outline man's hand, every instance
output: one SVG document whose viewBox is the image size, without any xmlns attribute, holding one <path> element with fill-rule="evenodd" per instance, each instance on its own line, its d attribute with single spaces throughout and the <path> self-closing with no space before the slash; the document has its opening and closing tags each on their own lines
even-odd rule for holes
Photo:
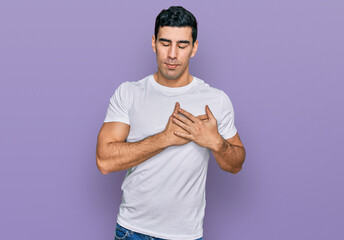
<svg viewBox="0 0 344 240">
<path fill-rule="evenodd" d="M 174 110 L 172 114 L 169 118 L 168 122 L 164 131 L 163 132 L 165 136 L 165 140 L 166 140 L 168 145 L 170 146 L 175 145 L 183 145 L 191 141 L 191 140 L 177 135 L 173 133 L 175 132 L 179 132 L 180 133 L 187 134 L 189 133 L 176 124 L 173 123 L 173 116 L 174 114 L 179 115 L 178 113 L 180 109 L 180 103 L 176 102 Z M 206 114 L 204 115 L 200 115 L 194 118 L 202 122 L 208 120 L 208 116 Z"/>
<path fill-rule="evenodd" d="M 201 120 L 197 117 L 194 116 L 190 113 L 180 108 L 177 109 L 178 112 L 183 114 L 185 117 L 182 116 L 174 112 L 172 121 L 184 131 L 180 131 L 174 128 L 174 134 L 187 140 L 194 142 L 200 146 L 205 147 L 211 149 L 215 149 L 220 142 L 222 142 L 222 138 L 218 131 L 217 125 L 217 121 L 210 110 L 207 104 L 205 108 L 207 119 Z"/>
</svg>

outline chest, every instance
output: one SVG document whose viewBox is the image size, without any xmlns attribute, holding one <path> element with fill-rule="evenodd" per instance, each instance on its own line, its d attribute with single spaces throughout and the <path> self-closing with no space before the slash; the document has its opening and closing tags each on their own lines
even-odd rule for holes
<svg viewBox="0 0 344 240">
<path fill-rule="evenodd" d="M 142 94 L 141 96 L 137 96 L 129 112 L 130 126 L 130 131 L 127 140 L 129 142 L 139 141 L 149 136 L 162 132 L 165 128 L 169 118 L 173 112 L 176 102 L 180 102 L 180 107 L 187 111 L 195 116 L 206 114 L 205 111 L 205 106 L 208 104 L 216 119 L 218 118 L 221 103 L 218 97 L 193 94 L 189 95 L 173 96 L 150 97 L 149 95 Z"/>
</svg>

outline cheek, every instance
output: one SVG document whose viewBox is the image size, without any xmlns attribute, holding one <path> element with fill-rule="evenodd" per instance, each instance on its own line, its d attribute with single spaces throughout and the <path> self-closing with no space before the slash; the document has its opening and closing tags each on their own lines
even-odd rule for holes
<svg viewBox="0 0 344 240">
<path fill-rule="evenodd" d="M 158 62 L 161 61 L 161 55 L 158 49 L 156 52 L 156 58 Z"/>
<path fill-rule="evenodd" d="M 180 57 L 180 59 L 183 63 L 187 63 L 189 60 L 191 56 L 191 52 L 185 52 L 187 53 L 183 53 Z"/>
<path fill-rule="evenodd" d="M 165 54 L 163 50 L 159 49 L 157 49 L 156 53 L 157 59 L 161 61 L 165 58 Z"/>
</svg>

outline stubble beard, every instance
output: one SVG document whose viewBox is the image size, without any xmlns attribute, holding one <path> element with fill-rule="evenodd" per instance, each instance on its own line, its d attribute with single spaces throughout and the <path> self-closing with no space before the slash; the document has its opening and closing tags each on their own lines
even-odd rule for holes
<svg viewBox="0 0 344 240">
<path fill-rule="evenodd" d="M 187 65 L 180 69 L 170 70 L 166 68 L 163 68 L 163 66 L 159 69 L 158 69 L 160 74 L 166 79 L 171 80 L 175 80 L 181 77 L 185 72 L 187 68 Z M 164 65 L 166 64 L 164 63 L 161 64 Z M 180 65 L 179 67 L 181 67 Z"/>
<path fill-rule="evenodd" d="M 181 64 L 178 62 L 174 62 L 166 59 L 162 61 L 160 65 L 158 64 L 158 71 L 161 76 L 166 79 L 171 80 L 175 80 L 181 77 L 185 72 L 188 66 L 188 61 L 186 62 L 184 66 L 178 65 L 183 68 L 179 69 L 170 70 L 166 67 L 165 63 L 177 64 Z M 159 54 L 156 48 L 156 56 L 157 62 L 159 62 Z"/>
</svg>

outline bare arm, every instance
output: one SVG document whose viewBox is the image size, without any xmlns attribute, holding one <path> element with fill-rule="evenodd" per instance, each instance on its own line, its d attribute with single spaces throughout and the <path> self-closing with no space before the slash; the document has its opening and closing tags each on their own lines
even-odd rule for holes
<svg viewBox="0 0 344 240">
<path fill-rule="evenodd" d="M 189 142 L 189 140 L 173 135 L 173 131 L 184 131 L 172 122 L 172 116 L 170 116 L 164 131 L 148 137 L 138 142 L 125 142 L 126 139 L 129 133 L 130 126 L 124 123 L 118 122 L 104 123 L 98 136 L 97 150 L 96 153 L 97 166 L 102 174 L 106 174 L 117 171 L 128 169 L 141 163 L 164 150 L 166 148 L 173 145 L 182 145 Z M 179 104 L 177 103 L 174 110 L 174 113 L 178 113 Z M 205 119 L 207 115 L 198 116 L 199 119 Z"/>
<path fill-rule="evenodd" d="M 222 170 L 233 173 L 234 174 L 238 173 L 241 169 L 244 162 L 246 153 L 243 145 L 238 134 L 238 132 L 234 137 L 225 140 L 225 139 L 220 136 L 218 141 L 217 144 L 215 144 L 213 149 L 211 149 L 214 156 L 218 164 Z"/>
<path fill-rule="evenodd" d="M 164 143 L 163 132 L 146 138 L 140 141 L 131 143 L 127 142 L 124 142 L 128 135 L 129 131 L 129 125 L 119 122 L 111 122 L 109 123 L 104 123 L 98 136 L 97 151 L 96 156 L 98 168 L 102 174 L 107 174 L 114 171 L 119 171 L 133 167 L 164 150 L 168 146 Z"/>
</svg>

